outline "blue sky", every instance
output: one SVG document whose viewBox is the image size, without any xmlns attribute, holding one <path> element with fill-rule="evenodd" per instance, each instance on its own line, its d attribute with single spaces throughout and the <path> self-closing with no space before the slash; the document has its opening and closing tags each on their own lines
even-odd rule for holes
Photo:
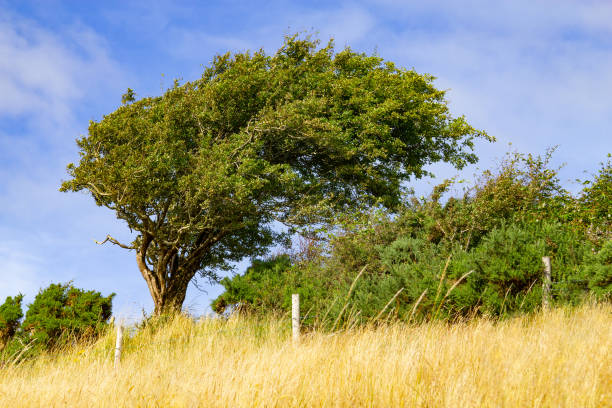
<svg viewBox="0 0 612 408">
<path fill-rule="evenodd" d="M 109 234 L 128 240 L 130 231 L 108 210 L 96 206 L 88 195 L 58 193 L 67 163 L 78 160 L 75 138 L 85 133 L 89 120 L 97 120 L 116 109 L 127 86 L 141 96 L 157 95 L 176 78 L 195 79 L 216 53 L 263 48 L 272 53 L 281 45 L 283 35 L 305 30 L 317 32 L 323 42 L 333 36 L 339 48 L 348 45 L 359 51 L 373 52 L 404 67 L 435 75 L 438 88 L 447 89 L 452 112 L 499 139 L 495 144 L 478 143 L 479 168 L 490 168 L 509 150 L 508 143 L 521 152 L 543 153 L 547 147 L 559 145 L 553 164 L 566 164 L 560 175 L 567 188 L 576 192 L 578 186 L 570 180 L 595 172 L 612 148 L 612 1 L 515 0 L 501 1 L 400 1 L 384 0 L 341 2 L 321 1 L 303 2 L 273 1 L 179 2 L 131 1 L 0 1 L 0 280 L 0 298 L 22 292 L 30 303 L 39 289 L 53 282 L 74 281 L 75 286 L 116 294 L 114 312 L 122 318 L 135 319 L 153 307 L 147 288 L 136 267 L 134 254 L 114 246 L 98 246 L 93 241 Z M 196 315 L 205 312 L 221 287 L 212 285 L 205 294 L 190 286 L 185 307 Z M 457 174 L 446 165 L 436 165 L 431 169 L 441 178 Z M 427 192 L 433 180 L 415 184 L 418 192 Z M 477 169 L 473 165 L 460 175 L 469 180 Z"/>
</svg>

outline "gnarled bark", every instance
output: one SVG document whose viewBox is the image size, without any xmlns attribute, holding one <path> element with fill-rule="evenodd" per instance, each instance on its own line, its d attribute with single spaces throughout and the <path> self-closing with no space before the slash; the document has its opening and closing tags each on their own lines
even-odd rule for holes
<svg viewBox="0 0 612 408">
<path fill-rule="evenodd" d="M 200 259 L 218 238 L 213 236 L 198 241 L 197 249 L 185 257 L 179 255 L 178 248 L 167 248 L 156 251 L 155 262 L 150 268 L 147 262 L 147 252 L 155 238 L 149 234 L 143 234 L 136 256 L 138 267 L 147 284 L 154 303 L 154 315 L 158 316 L 164 314 L 180 312 L 184 301 L 189 283 L 198 271 Z"/>
</svg>

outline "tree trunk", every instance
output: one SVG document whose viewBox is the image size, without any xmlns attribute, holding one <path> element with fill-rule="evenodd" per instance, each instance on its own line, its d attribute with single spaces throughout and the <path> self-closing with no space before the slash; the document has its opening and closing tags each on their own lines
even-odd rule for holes
<svg viewBox="0 0 612 408">
<path fill-rule="evenodd" d="M 154 315 L 158 315 L 181 312 L 188 285 L 200 268 L 201 259 L 207 252 L 224 235 L 218 231 L 203 231 L 186 255 L 180 253 L 178 247 L 172 246 L 155 245 L 154 259 L 147 256 L 147 252 L 154 241 L 153 235 L 147 233 L 143 234 L 139 243 L 136 256 L 138 268 L 146 282 L 155 305 Z"/>
<path fill-rule="evenodd" d="M 139 269 L 147 284 L 154 303 L 154 315 L 156 316 L 181 312 L 187 289 L 189 283 L 197 271 L 188 269 L 179 265 L 178 255 L 175 250 L 170 250 L 162 254 L 156 259 L 156 263 L 152 269 L 148 267 L 145 261 L 146 257 L 146 250 L 150 242 L 146 242 L 146 237 L 140 249 L 137 253 L 137 262 Z"/>
<path fill-rule="evenodd" d="M 185 299 L 187 287 L 186 285 L 184 288 L 178 288 L 174 290 L 166 291 L 160 296 L 156 297 L 153 297 L 155 306 L 154 309 L 154 315 L 157 316 L 161 315 L 168 314 L 180 313 Z M 150 289 L 151 295 L 154 292 Z"/>
<path fill-rule="evenodd" d="M 166 275 L 158 275 L 149 270 L 145 270 L 142 276 L 149 275 L 145 278 L 154 303 L 154 315 L 157 316 L 164 314 L 180 313 L 184 302 L 188 285 L 195 273 L 188 274 L 181 270 L 177 270 L 178 273 L 174 273 Z"/>
</svg>

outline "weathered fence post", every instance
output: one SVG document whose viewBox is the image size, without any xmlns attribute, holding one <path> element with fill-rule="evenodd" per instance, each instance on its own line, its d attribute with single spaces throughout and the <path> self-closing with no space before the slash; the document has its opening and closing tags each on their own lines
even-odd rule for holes
<svg viewBox="0 0 612 408">
<path fill-rule="evenodd" d="M 551 283 L 552 283 L 551 276 L 551 261 L 549 256 L 541 257 L 544 265 L 542 289 L 542 309 L 548 309 L 550 305 L 550 301 Z"/>
<path fill-rule="evenodd" d="M 114 361 L 114 365 L 116 369 L 119 366 L 121 357 L 122 346 L 123 336 L 123 326 L 120 322 L 117 326 L 117 332 L 116 343 Z"/>
<path fill-rule="evenodd" d="M 292 294 L 292 325 L 293 341 L 298 343 L 300 335 L 300 317 L 299 294 Z"/>
</svg>

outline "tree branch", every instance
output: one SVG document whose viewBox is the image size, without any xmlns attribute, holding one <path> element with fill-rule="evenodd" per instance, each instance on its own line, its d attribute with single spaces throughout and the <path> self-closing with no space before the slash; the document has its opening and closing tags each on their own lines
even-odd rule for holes
<svg viewBox="0 0 612 408">
<path fill-rule="evenodd" d="M 107 242 L 111 242 L 111 243 L 119 246 L 125 249 L 136 249 L 136 247 L 132 245 L 133 246 L 129 246 L 121 243 L 110 235 L 107 235 L 105 239 L 101 242 L 94 240 L 98 245 L 102 245 Z"/>
<path fill-rule="evenodd" d="M 226 233 L 220 230 L 217 234 L 213 234 L 209 235 L 204 239 L 202 234 L 198 239 L 194 246 L 193 250 L 185 257 L 185 261 L 183 264 L 185 268 L 190 269 L 197 270 L 198 264 L 201 260 L 203 253 L 209 249 L 215 244 L 221 240 Z"/>
<path fill-rule="evenodd" d="M 106 193 L 101 191 L 92 183 L 87 183 L 91 190 L 92 189 L 94 193 L 100 196 L 111 196 L 112 194 L 110 193 Z"/>
<path fill-rule="evenodd" d="M 171 205 L 171 201 L 172 200 L 168 199 L 160 215 L 159 211 L 157 215 L 159 217 L 156 221 L 156 229 L 160 228 L 162 224 L 164 219 L 165 219 L 169 209 Z"/>
</svg>

